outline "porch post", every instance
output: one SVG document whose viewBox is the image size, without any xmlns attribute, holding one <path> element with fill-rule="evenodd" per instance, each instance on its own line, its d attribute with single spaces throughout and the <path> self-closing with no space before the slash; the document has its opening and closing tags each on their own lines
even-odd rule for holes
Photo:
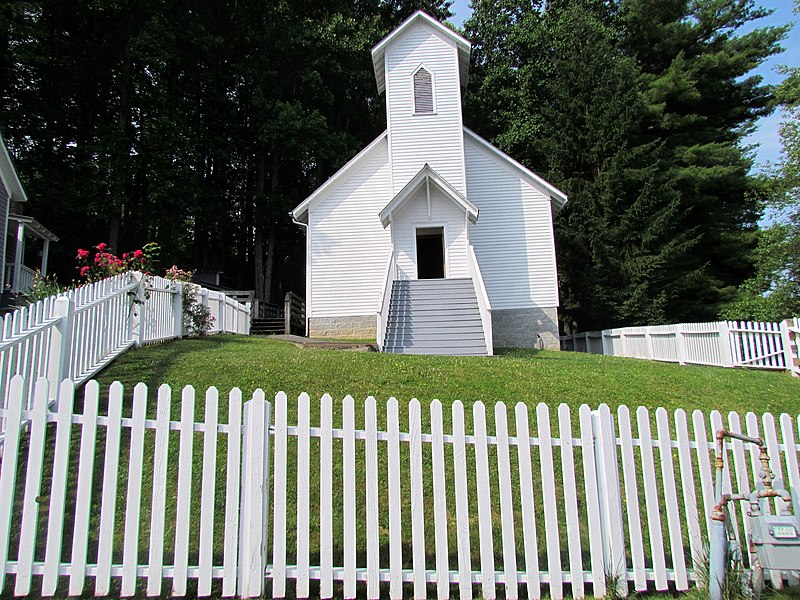
<svg viewBox="0 0 800 600">
<path fill-rule="evenodd" d="M 18 227 L 16 244 L 15 260 L 12 287 L 12 291 L 17 292 L 19 288 L 21 273 L 21 269 L 24 256 L 24 246 L 25 224 L 22 222 L 18 222 Z"/>
<path fill-rule="evenodd" d="M 47 269 L 49 250 L 49 239 L 45 238 L 44 241 L 41 260 L 41 268 L 40 268 L 42 279 L 47 275 Z"/>
</svg>

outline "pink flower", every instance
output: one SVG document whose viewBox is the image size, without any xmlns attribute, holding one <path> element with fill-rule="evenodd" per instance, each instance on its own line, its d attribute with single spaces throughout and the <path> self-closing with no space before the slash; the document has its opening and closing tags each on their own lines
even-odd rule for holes
<svg viewBox="0 0 800 600">
<path fill-rule="evenodd" d="M 85 266 L 81 268 L 80 273 L 81 276 L 84 277 L 87 275 L 90 269 L 89 266 Z"/>
<path fill-rule="evenodd" d="M 122 259 L 127 260 L 128 258 L 128 253 L 123 253 L 122 258 Z"/>
<path fill-rule="evenodd" d="M 89 253 L 90 255 L 89 251 L 82 249 L 78 249 L 77 257 L 79 260 L 83 260 L 89 257 Z"/>
<path fill-rule="evenodd" d="M 97 245 L 97 249 L 102 252 L 104 250 L 108 247 L 106 243 L 102 242 L 101 243 Z"/>
<path fill-rule="evenodd" d="M 139 249 L 138 249 L 133 252 L 133 257 L 138 259 L 139 258 L 143 256 L 143 251 Z"/>
</svg>

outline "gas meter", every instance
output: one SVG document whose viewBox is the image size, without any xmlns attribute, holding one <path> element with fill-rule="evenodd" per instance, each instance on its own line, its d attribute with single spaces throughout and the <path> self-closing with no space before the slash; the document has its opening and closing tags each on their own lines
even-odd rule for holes
<svg viewBox="0 0 800 600">
<path fill-rule="evenodd" d="M 755 509 L 749 512 L 751 542 L 762 568 L 773 570 L 800 570 L 800 518 L 798 514 L 800 507 L 796 490 L 791 490 L 787 492 L 791 498 L 789 506 L 794 509 L 794 514 L 787 510 L 783 511 L 788 514 L 774 515 L 764 514 L 756 503 Z M 782 482 L 778 480 L 774 483 L 776 491 L 784 491 Z"/>
<path fill-rule="evenodd" d="M 796 489 L 786 489 L 781 480 L 773 482 L 774 476 L 770 467 L 766 446 L 761 439 L 721 430 L 716 433 L 717 451 L 715 465 L 716 474 L 715 489 L 715 506 L 711 516 L 712 524 L 710 545 L 709 594 L 711 600 L 722 600 L 728 558 L 733 537 L 728 505 L 731 501 L 749 501 L 750 539 L 749 547 L 755 587 L 760 588 L 763 584 L 763 570 L 788 571 L 800 571 L 800 498 Z M 759 460 L 761 464 L 761 482 L 749 496 L 723 494 L 724 438 L 732 438 L 757 445 L 760 449 Z M 779 497 L 785 506 L 778 514 L 769 514 L 763 509 L 762 504 Z"/>
</svg>

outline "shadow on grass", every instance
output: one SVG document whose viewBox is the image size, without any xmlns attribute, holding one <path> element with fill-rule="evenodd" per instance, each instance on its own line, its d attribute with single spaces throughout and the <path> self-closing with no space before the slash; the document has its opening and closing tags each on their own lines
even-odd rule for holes
<svg viewBox="0 0 800 600">
<path fill-rule="evenodd" d="M 126 405 L 130 402 L 131 394 L 134 386 L 142 381 L 151 390 L 156 390 L 165 380 L 175 364 L 187 355 L 217 351 L 227 344 L 241 341 L 239 337 L 217 335 L 204 338 L 192 338 L 180 340 L 171 340 L 161 343 L 140 348 L 133 348 L 123 353 L 124 361 L 114 360 L 90 379 L 105 381 L 109 371 L 113 368 L 113 381 L 118 381 L 124 385 Z M 101 385 L 100 392 L 101 399 L 100 406 L 101 411 L 106 409 L 110 381 Z M 81 411 L 85 389 L 85 384 L 76 389 L 76 411 Z"/>
</svg>

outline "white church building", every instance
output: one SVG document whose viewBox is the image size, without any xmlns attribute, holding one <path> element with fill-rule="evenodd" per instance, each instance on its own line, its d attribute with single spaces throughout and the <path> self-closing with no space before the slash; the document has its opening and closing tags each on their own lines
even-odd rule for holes
<svg viewBox="0 0 800 600">
<path fill-rule="evenodd" d="M 553 230 L 553 219 L 568 200 L 565 194 L 462 125 L 461 88 L 466 86 L 470 54 L 470 42 L 419 10 L 373 48 L 372 57 L 379 91 L 386 93 L 387 129 L 291 212 L 292 218 L 306 229 L 306 288 L 307 334 L 312 337 L 375 339 L 382 351 L 429 354 L 492 354 L 495 347 L 558 347 L 557 307 L 559 303 Z"/>
</svg>

